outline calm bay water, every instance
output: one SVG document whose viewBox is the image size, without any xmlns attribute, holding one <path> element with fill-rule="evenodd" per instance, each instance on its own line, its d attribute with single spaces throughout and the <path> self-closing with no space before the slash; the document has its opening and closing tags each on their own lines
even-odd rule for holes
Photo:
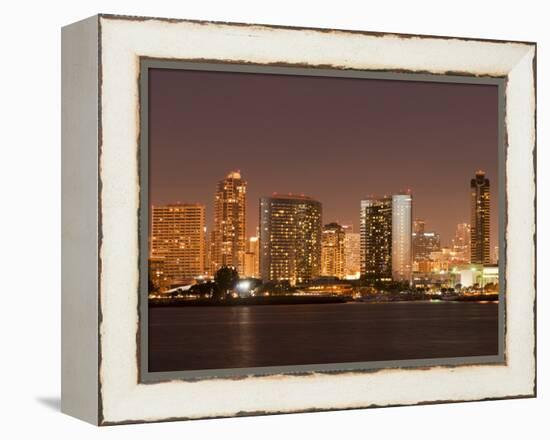
<svg viewBox="0 0 550 440">
<path fill-rule="evenodd" d="M 313 364 L 490 355 L 498 354 L 498 303 L 427 302 L 395 302 L 391 303 L 362 303 L 213 307 L 158 307 L 149 309 L 149 372 Z"/>
</svg>

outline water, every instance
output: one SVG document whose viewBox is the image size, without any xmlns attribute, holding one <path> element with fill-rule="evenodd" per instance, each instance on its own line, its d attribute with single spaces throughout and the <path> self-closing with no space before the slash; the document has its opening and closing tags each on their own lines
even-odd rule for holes
<svg viewBox="0 0 550 440">
<path fill-rule="evenodd" d="M 149 372 L 311 364 L 493 355 L 498 354 L 498 303 L 420 302 L 402 302 L 398 303 L 363 303 L 212 307 L 162 307 L 149 309 Z"/>
</svg>

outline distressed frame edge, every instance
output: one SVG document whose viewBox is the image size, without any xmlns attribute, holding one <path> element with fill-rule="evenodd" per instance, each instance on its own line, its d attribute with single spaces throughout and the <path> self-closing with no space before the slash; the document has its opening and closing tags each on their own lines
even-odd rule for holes
<svg viewBox="0 0 550 440">
<path fill-rule="evenodd" d="M 530 279 L 533 296 L 532 301 L 532 331 L 533 340 L 532 355 L 533 379 L 532 388 L 530 393 L 522 396 L 508 396 L 503 399 L 518 398 L 537 398 L 538 394 L 537 383 L 538 372 L 537 349 L 538 351 L 537 338 L 537 298 L 538 294 L 537 285 L 537 259 L 538 255 L 537 238 L 537 205 L 538 201 L 537 180 L 537 90 L 537 66 L 538 46 L 536 42 L 523 43 L 529 47 L 523 58 L 517 62 L 506 76 L 505 96 L 508 100 L 509 76 L 522 62 L 524 58 L 531 58 L 530 67 L 531 76 L 529 79 L 531 88 L 527 91 L 523 91 L 525 95 L 532 94 L 532 108 L 529 109 L 528 116 L 532 130 L 532 138 L 529 144 L 530 150 L 526 152 L 530 155 L 531 160 L 530 177 L 533 186 L 532 199 L 532 208 L 530 211 L 533 217 L 532 230 L 532 240 L 529 247 L 532 252 L 532 271 Z M 506 137 L 504 141 L 506 148 L 505 168 L 507 175 L 509 143 L 509 133 L 506 122 L 507 118 L 508 106 L 506 103 L 505 109 L 504 122 L 505 128 L 504 133 Z M 508 238 L 509 230 L 509 219 L 508 180 L 505 189 L 506 209 L 507 213 L 506 218 L 506 238 Z M 505 278 L 507 279 L 509 266 L 507 264 Z M 508 254 L 508 248 L 504 251 Z M 506 261 L 508 264 L 508 259 L 506 256 Z M 507 247 L 507 240 L 505 241 Z"/>
<path fill-rule="evenodd" d="M 108 19 L 126 21 L 136 21 L 140 22 L 151 21 L 159 21 L 169 23 L 190 23 L 202 25 L 215 25 L 235 27 L 258 27 L 276 30 L 309 31 L 325 33 L 340 33 L 382 37 L 387 36 L 393 36 L 406 39 L 411 38 L 451 40 L 492 43 L 501 43 L 527 45 L 536 45 L 536 41 L 513 40 L 509 40 L 441 35 L 425 34 L 403 33 L 388 31 L 369 31 L 354 29 L 328 28 L 311 26 L 298 26 L 258 23 L 211 20 L 176 18 L 163 17 L 105 13 L 98 13 L 99 19 Z"/>
<path fill-rule="evenodd" d="M 100 72 L 99 48 L 100 44 L 99 29 L 100 19 L 97 15 L 63 27 L 61 34 L 62 105 L 61 120 L 62 198 L 62 269 L 61 314 L 62 318 L 61 341 L 61 412 L 95 425 L 100 424 L 99 359 L 99 285 L 100 279 L 98 270 L 99 258 L 99 214 L 98 205 L 100 201 L 98 181 L 99 133 L 100 118 L 98 81 Z M 83 151 L 88 161 L 82 158 Z"/>
<path fill-rule="evenodd" d="M 373 405 L 344 408 L 339 407 L 333 408 L 315 408 L 292 411 L 259 412 L 244 412 L 228 416 L 223 415 L 208 417 L 172 417 L 156 420 L 146 419 L 142 420 L 106 421 L 101 413 L 98 421 L 100 425 L 114 425 L 132 423 L 152 423 L 177 420 L 189 420 L 245 416 L 260 415 L 297 413 L 369 408 L 403 406 L 422 405 L 442 403 L 463 402 L 486 401 L 520 398 L 529 398 L 536 397 L 536 271 L 533 278 L 534 284 L 534 319 L 535 329 L 534 334 L 535 344 L 534 361 L 535 359 L 534 385 L 532 394 L 526 394 L 489 398 L 458 400 L 424 401 L 417 403 L 412 403 L 389 405 Z M 465 41 L 473 41 L 507 43 L 518 43 L 535 47 L 535 54 L 533 58 L 533 70 L 535 97 L 535 107 L 532 115 L 535 127 L 534 136 L 533 155 L 535 187 L 535 210 L 536 208 L 536 43 L 528 42 L 514 42 L 510 41 L 466 38 L 444 37 L 436 36 L 365 32 L 344 30 L 340 32 L 357 33 L 378 36 L 390 35 L 407 38 L 413 37 L 424 38 L 453 39 Z M 149 17 L 134 18 L 126 16 L 99 14 L 99 23 L 101 23 L 101 18 L 144 21 L 151 20 L 159 20 L 167 22 L 187 22 L 196 23 L 196 20 L 161 19 Z M 305 28 L 265 25 L 254 25 L 219 22 L 197 21 L 201 24 L 214 24 L 248 26 L 259 26 L 271 28 L 279 28 L 297 30 L 310 30 L 324 32 L 330 31 L 330 29 Z M 536 251 L 536 217 L 535 215 L 534 233 L 535 247 Z M 536 270 L 536 252 L 535 253 L 535 272 Z"/>
</svg>

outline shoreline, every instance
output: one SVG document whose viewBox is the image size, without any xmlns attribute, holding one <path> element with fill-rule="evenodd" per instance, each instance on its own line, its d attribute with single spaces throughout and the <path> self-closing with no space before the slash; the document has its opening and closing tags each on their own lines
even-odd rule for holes
<svg viewBox="0 0 550 440">
<path fill-rule="evenodd" d="M 148 303 L 149 308 L 164 307 L 226 307 L 249 306 L 290 305 L 319 304 L 369 303 L 378 304 L 384 303 L 427 302 L 441 303 L 454 302 L 476 303 L 493 302 L 498 302 L 499 297 L 497 293 L 488 295 L 478 296 L 470 296 L 446 298 L 423 297 L 421 298 L 400 298 L 396 296 L 388 297 L 377 297 L 358 299 L 354 299 L 350 296 L 283 296 L 256 297 L 240 298 L 229 298 L 225 300 L 215 301 L 206 298 L 198 299 L 156 298 L 149 298 Z"/>
</svg>

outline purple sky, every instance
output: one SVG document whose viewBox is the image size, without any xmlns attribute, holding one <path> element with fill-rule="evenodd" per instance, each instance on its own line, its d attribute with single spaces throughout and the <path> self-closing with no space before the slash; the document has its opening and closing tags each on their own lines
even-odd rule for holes
<svg viewBox="0 0 550 440">
<path fill-rule="evenodd" d="M 150 69 L 149 119 L 150 145 L 150 203 L 157 204 L 176 202 L 200 202 L 206 204 L 208 225 L 212 222 L 212 209 L 216 183 L 232 170 L 239 170 L 248 183 L 248 235 L 252 235 L 258 222 L 258 197 L 274 193 L 305 193 L 323 203 L 323 222 L 352 222 L 358 231 L 360 199 L 370 195 L 392 194 L 409 187 L 413 193 L 413 218 L 425 218 L 427 229 L 439 232 L 445 245 L 449 243 L 458 222 L 469 222 L 469 182 L 477 169 L 484 169 L 491 183 L 491 246 L 496 245 L 498 227 L 497 206 L 498 94 L 496 86 L 273 75 Z"/>
</svg>

